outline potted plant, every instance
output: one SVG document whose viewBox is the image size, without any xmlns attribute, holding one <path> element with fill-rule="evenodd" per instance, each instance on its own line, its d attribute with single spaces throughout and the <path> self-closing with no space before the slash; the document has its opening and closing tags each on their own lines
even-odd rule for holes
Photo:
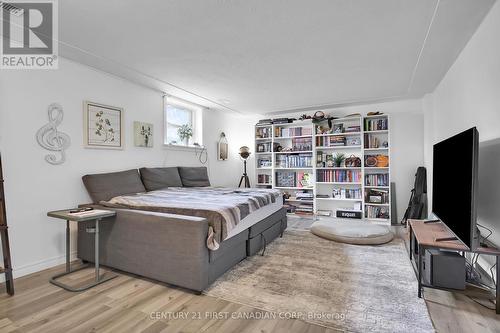
<svg viewBox="0 0 500 333">
<path fill-rule="evenodd" d="M 187 145 L 189 144 L 189 140 L 193 135 L 192 127 L 186 124 L 184 125 L 183 125 L 178 129 L 177 133 L 182 142 L 183 140 L 186 146 Z"/>
<path fill-rule="evenodd" d="M 341 167 L 343 162 L 344 162 L 346 158 L 344 153 L 336 153 L 333 158 L 335 165 L 335 167 Z"/>
</svg>

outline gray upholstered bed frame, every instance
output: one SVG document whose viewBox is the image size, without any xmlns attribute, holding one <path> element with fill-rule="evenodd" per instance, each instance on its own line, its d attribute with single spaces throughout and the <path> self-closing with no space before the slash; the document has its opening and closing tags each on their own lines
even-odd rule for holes
<svg viewBox="0 0 500 333">
<path fill-rule="evenodd" d="M 209 250 L 206 245 L 208 222 L 203 218 L 134 210 L 114 209 L 118 214 L 110 220 L 100 224 L 100 262 L 104 265 L 124 271 L 200 292 L 228 270 L 246 257 L 256 254 L 270 242 L 281 235 L 287 226 L 286 212 L 283 208 L 240 233 L 221 243 L 220 248 L 216 251 Z M 86 228 L 93 226 L 94 222 L 78 223 L 78 257 L 85 261 L 94 262 L 94 236 L 86 232 Z"/>
<path fill-rule="evenodd" d="M 238 234 L 222 242 L 218 251 L 212 251 L 207 248 L 208 221 L 204 218 L 128 209 L 112 209 L 118 214 L 100 224 L 100 262 L 106 266 L 200 292 L 207 288 L 210 284 L 232 267 L 248 256 L 254 255 L 283 233 L 287 226 L 286 210 L 283 208 Z M 77 256 L 84 261 L 94 262 L 94 236 L 86 232 L 86 228 L 94 226 L 94 222 L 78 223 L 78 239 Z M 96 184 L 103 186 L 103 175 L 97 175 Z M 111 208 L 92 205 L 96 208 L 107 209 Z M 86 183 L 87 188 L 91 194 L 91 186 Z"/>
</svg>

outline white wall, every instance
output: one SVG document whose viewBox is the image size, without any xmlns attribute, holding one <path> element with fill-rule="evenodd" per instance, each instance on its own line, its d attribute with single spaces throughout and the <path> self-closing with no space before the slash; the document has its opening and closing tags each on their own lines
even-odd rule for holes
<svg viewBox="0 0 500 333">
<path fill-rule="evenodd" d="M 480 180 L 479 184 L 480 200 L 478 215 L 478 222 L 492 229 L 494 233 L 490 238 L 496 245 L 500 247 L 500 212 L 497 207 L 500 203 L 500 177 L 498 177 L 498 168 L 489 175 L 485 175 L 486 170 L 484 162 L 492 158 L 491 154 L 495 154 L 494 162 L 500 165 L 500 145 L 494 142 L 500 138 L 500 45 L 499 41 L 500 23 L 500 3 L 497 1 L 476 32 L 448 72 L 433 93 L 424 97 L 425 129 L 425 159 L 427 167 L 431 171 L 432 161 L 432 145 L 437 142 L 459 132 L 474 126 L 478 128 L 480 134 Z M 482 152 L 487 154 L 486 146 L 488 146 L 490 156 L 481 156 Z M 489 204 L 484 202 L 487 197 Z M 496 153 L 490 153 L 492 148 Z M 483 229 L 482 234 L 488 234 Z M 429 190 L 431 183 L 429 178 Z"/>
<path fill-rule="evenodd" d="M 407 206 L 411 190 L 413 187 L 415 174 L 417 167 L 424 165 L 423 144 L 424 120 L 421 99 L 414 99 L 400 101 L 372 104 L 361 105 L 325 110 L 326 113 L 332 115 L 344 115 L 358 113 L 365 115 L 369 112 L 374 111 L 379 111 L 390 115 L 391 122 L 390 126 L 391 134 L 390 140 L 391 146 L 391 181 L 396 183 L 396 199 L 398 216 L 398 220 L 401 219 Z M 302 113 L 279 116 L 290 116 L 299 117 Z M 315 112 L 303 112 L 311 115 Z"/>
<path fill-rule="evenodd" d="M 424 98 L 425 128 L 425 159 L 428 167 L 432 166 L 432 144 L 474 126 L 478 128 L 480 135 L 480 143 L 500 138 L 500 46 L 498 42 L 500 27 L 500 3 L 497 2 L 448 72 L 433 93 L 428 95 Z M 489 225 L 498 228 L 495 237 L 500 246 L 500 215 L 498 221 L 484 221 Z"/>
<path fill-rule="evenodd" d="M 63 262 L 64 250 L 64 222 L 45 217 L 47 211 L 75 206 L 90 201 L 80 178 L 83 174 L 113 171 L 149 166 L 201 165 L 194 152 L 168 150 L 162 146 L 163 130 L 162 97 L 160 93 L 79 64 L 61 58 L 59 71 L 2 71 L 0 78 L 0 146 L 4 170 L 7 212 L 15 277 Z M 203 135 L 208 151 L 210 177 L 214 185 L 227 186 L 236 186 L 242 170 L 242 164 L 237 155 L 238 148 L 242 145 L 252 145 L 254 119 L 234 116 L 215 110 L 205 110 Z M 87 149 L 83 148 L 83 100 L 123 107 L 125 111 L 125 151 Z M 64 109 L 64 119 L 58 130 L 68 134 L 73 141 L 67 152 L 67 162 L 58 166 L 45 163 L 44 156 L 48 153 L 35 142 L 35 132 L 48 122 L 47 106 L 54 102 L 60 103 Z M 144 148 L 134 147 L 132 134 L 133 124 L 135 120 L 154 123 L 154 148 Z M 230 159 L 224 162 L 216 160 L 216 146 L 221 130 L 226 133 L 230 147 Z"/>
</svg>

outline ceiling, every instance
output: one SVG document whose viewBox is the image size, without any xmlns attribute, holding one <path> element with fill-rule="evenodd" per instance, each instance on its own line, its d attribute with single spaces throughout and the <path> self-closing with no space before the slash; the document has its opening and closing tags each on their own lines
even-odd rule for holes
<svg viewBox="0 0 500 333">
<path fill-rule="evenodd" d="M 59 22 L 60 54 L 65 57 L 208 107 L 230 110 L 241 113 L 279 113 L 302 108 L 330 106 L 418 97 L 433 90 L 440 81 L 492 6 L 495 0 L 301 0 L 172 0 L 168 1 L 94 0 L 59 0 Z"/>
</svg>

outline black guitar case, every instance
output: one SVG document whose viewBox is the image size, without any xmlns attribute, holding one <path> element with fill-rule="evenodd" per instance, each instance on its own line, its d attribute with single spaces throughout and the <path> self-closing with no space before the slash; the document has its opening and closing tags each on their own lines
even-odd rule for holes
<svg viewBox="0 0 500 333">
<path fill-rule="evenodd" d="M 415 175 L 415 179 L 414 188 L 411 190 L 411 194 L 408 207 L 400 224 L 406 224 L 408 219 L 427 219 L 427 192 L 426 167 L 418 167 Z"/>
</svg>

